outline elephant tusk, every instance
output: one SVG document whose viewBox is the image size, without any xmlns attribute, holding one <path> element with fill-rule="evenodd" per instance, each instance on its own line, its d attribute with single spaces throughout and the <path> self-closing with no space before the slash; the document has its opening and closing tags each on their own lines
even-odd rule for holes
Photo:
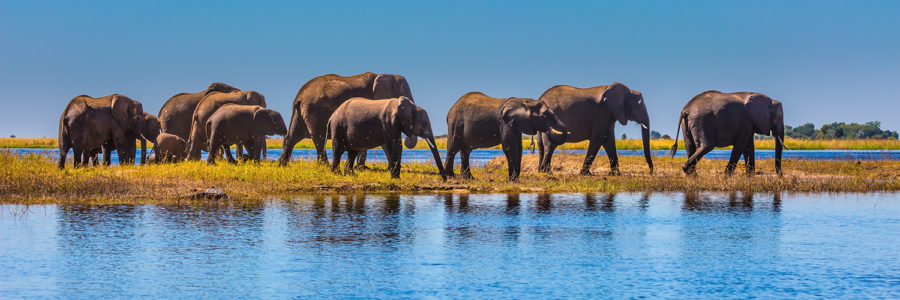
<svg viewBox="0 0 900 300">
<path fill-rule="evenodd" d="M 648 126 L 644 124 L 640 124 L 643 129 L 649 129 L 649 127 Z"/>
<path fill-rule="evenodd" d="M 564 133 L 555 129 L 551 128 L 551 130 L 550 131 L 555 134 L 562 134 Z"/>
</svg>

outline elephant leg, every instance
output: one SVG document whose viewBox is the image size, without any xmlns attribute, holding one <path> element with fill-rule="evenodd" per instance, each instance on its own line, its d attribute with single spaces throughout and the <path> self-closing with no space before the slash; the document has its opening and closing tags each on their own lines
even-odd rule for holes
<svg viewBox="0 0 900 300">
<path fill-rule="evenodd" d="M 74 148 L 73 151 L 73 167 L 77 168 L 81 166 L 83 157 L 82 156 L 84 152 L 85 151 L 79 148 Z"/>
<path fill-rule="evenodd" d="M 388 168 L 391 174 L 391 177 L 396 179 L 399 178 L 400 173 L 401 169 L 401 160 L 402 146 L 399 140 L 395 142 L 388 142 L 383 145 L 383 148 L 386 154 L 388 162 Z"/>
<path fill-rule="evenodd" d="M 751 140 L 745 148 L 743 155 L 746 167 L 746 171 L 748 176 L 752 176 L 755 171 L 755 146 L 753 141 Z"/>
<path fill-rule="evenodd" d="M 690 135 L 688 130 L 684 130 L 684 141 L 685 147 L 686 157 L 690 157 L 694 155 L 695 152 L 696 154 L 697 149 L 697 145 L 693 139 L 694 138 Z"/>
<path fill-rule="evenodd" d="M 68 145 L 62 145 L 59 147 L 58 168 L 62 170 L 65 166 L 66 157 L 70 148 Z"/>
<path fill-rule="evenodd" d="M 89 167 L 91 166 L 91 162 L 93 150 L 85 150 L 82 154 L 82 159 L 81 159 L 83 167 Z"/>
<path fill-rule="evenodd" d="M 508 171 L 508 179 L 511 183 L 517 181 L 520 173 L 521 163 L 521 151 L 515 151 L 514 147 L 504 147 L 503 151 L 507 159 Z"/>
<path fill-rule="evenodd" d="M 243 143 L 238 143 L 236 144 L 235 145 L 235 157 L 243 162 L 246 162 L 246 157 L 244 154 L 244 147 Z M 248 147 L 248 155 L 249 153 L 249 145 Z"/>
<path fill-rule="evenodd" d="M 603 137 L 594 137 L 589 140 L 589 145 L 587 149 L 586 154 L 580 173 L 582 175 L 592 175 L 590 170 L 595 159 L 601 147 L 605 142 Z"/>
<path fill-rule="evenodd" d="M 473 149 L 469 148 L 465 148 L 461 150 L 461 167 L 460 174 L 462 178 L 467 179 L 474 179 L 471 173 L 470 164 L 470 155 Z"/>
<path fill-rule="evenodd" d="M 209 146 L 209 150 L 207 158 L 207 165 L 216 165 L 215 161 L 218 155 L 218 153 L 222 148 L 223 146 L 215 136 L 215 132 L 211 132 L 209 136 L 215 137 L 210 139 Z"/>
<path fill-rule="evenodd" d="M 617 176 L 621 174 L 619 167 L 618 160 L 617 151 L 615 143 L 615 139 L 613 135 L 608 135 L 604 143 L 603 147 L 608 157 L 610 164 L 610 170 L 609 175 L 613 176 Z"/>
<path fill-rule="evenodd" d="M 541 172 L 543 171 L 542 164 L 543 159 L 544 155 L 544 145 L 543 136 L 542 132 L 537 132 L 536 136 L 535 137 L 537 140 L 537 145 L 539 157 L 538 162 L 538 171 Z"/>
<path fill-rule="evenodd" d="M 696 166 L 700 158 L 701 158 L 705 155 L 713 150 L 715 147 L 710 144 L 701 144 L 700 148 L 692 155 L 688 158 L 685 164 L 682 169 L 685 174 L 695 174 L 696 170 Z"/>
<path fill-rule="evenodd" d="M 455 154 L 460 150 L 456 148 L 454 142 L 448 142 L 448 146 L 447 149 L 445 162 L 444 166 L 445 176 L 453 178 L 455 175 L 453 170 L 455 161 Z"/>
<path fill-rule="evenodd" d="M 344 147 L 338 143 L 335 143 L 333 140 L 332 145 L 332 153 L 333 155 L 332 160 L 332 164 L 331 168 L 332 172 L 336 174 L 340 174 L 339 170 L 339 166 L 341 158 L 341 157 L 345 151 Z"/>
<path fill-rule="evenodd" d="M 354 164 L 361 151 L 359 150 L 349 150 L 347 151 L 348 155 L 348 158 L 345 167 L 345 174 L 350 175 L 356 174 L 354 172 Z"/>
<path fill-rule="evenodd" d="M 232 154 L 231 149 L 231 145 L 227 144 L 223 144 L 222 147 L 222 151 L 223 151 L 228 162 L 232 164 L 237 164 L 238 162 Z"/>
<path fill-rule="evenodd" d="M 539 167 L 539 172 L 550 172 L 551 168 L 552 158 L 554 152 L 558 145 L 556 145 L 549 141 L 549 136 L 545 134 L 542 134 L 541 144 L 543 144 L 542 151 L 543 152 Z"/>
<path fill-rule="evenodd" d="M 359 154 L 358 158 L 358 162 L 356 164 L 356 169 L 363 170 L 367 170 L 368 168 L 365 164 L 367 156 L 367 151 L 363 150 Z"/>
<path fill-rule="evenodd" d="M 105 146 L 103 147 L 102 148 L 102 165 L 107 166 L 107 167 L 111 165 L 111 151 L 112 153 L 111 147 Z"/>
</svg>

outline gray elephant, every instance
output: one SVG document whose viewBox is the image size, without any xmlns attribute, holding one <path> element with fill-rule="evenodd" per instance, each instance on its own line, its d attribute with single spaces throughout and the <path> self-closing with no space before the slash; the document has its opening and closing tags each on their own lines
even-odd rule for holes
<svg viewBox="0 0 900 300">
<path fill-rule="evenodd" d="M 517 181 L 521 168 L 522 146 L 522 134 L 534 135 L 539 132 L 546 132 L 548 138 L 558 143 L 566 140 L 568 128 L 547 105 L 540 101 L 526 98 L 494 98 L 479 92 L 470 92 L 461 97 L 450 110 L 447 115 L 448 131 L 447 156 L 445 172 L 449 177 L 453 177 L 453 164 L 456 153 L 461 152 L 462 156 L 460 173 L 463 178 L 472 178 L 469 163 L 469 156 L 472 150 L 502 144 L 508 163 L 508 180 Z M 559 132 L 554 134 L 553 129 Z"/>
<path fill-rule="evenodd" d="M 151 114 L 144 112 L 141 121 L 140 131 L 137 135 L 137 138 L 141 145 L 142 150 L 141 155 L 140 165 L 145 165 L 147 162 L 148 156 L 145 150 L 147 141 L 149 141 L 155 145 L 156 138 L 160 134 L 161 130 L 160 122 L 158 121 L 157 117 Z M 95 149 L 92 154 L 92 159 L 96 162 L 101 150 L 104 154 L 104 164 L 109 166 L 110 162 L 109 152 L 110 154 L 112 150 L 117 150 L 117 149 L 114 143 L 108 142 L 100 149 Z"/>
<path fill-rule="evenodd" d="M 180 93 L 169 98 L 161 108 L 158 115 L 162 132 L 175 135 L 185 140 L 188 140 L 191 130 L 191 122 L 194 111 L 205 95 L 215 92 L 226 93 L 234 92 L 240 90 L 227 84 L 215 82 L 209 85 L 207 89 L 199 92 L 191 93 Z"/>
<path fill-rule="evenodd" d="M 154 150 L 155 160 L 151 160 L 156 163 L 176 163 L 185 159 L 186 155 L 186 141 L 182 138 L 174 134 L 166 133 L 160 133 L 156 139 L 156 142 L 154 146 Z"/>
<path fill-rule="evenodd" d="M 336 109 L 327 122 L 328 131 L 327 135 L 331 137 L 333 154 L 332 171 L 337 172 L 341 157 L 345 151 L 349 154 L 346 166 L 346 173 L 352 173 L 355 160 L 360 153 L 381 146 L 385 152 L 388 162 L 388 167 L 392 178 L 399 178 L 401 167 L 402 148 L 401 143 L 401 133 L 407 136 L 405 143 L 408 148 L 415 148 L 417 135 L 423 137 L 431 149 L 439 174 L 446 179 L 440 157 L 435 143 L 429 118 L 425 110 L 417 106 L 408 97 L 400 97 L 391 99 L 375 100 L 363 98 L 353 98 L 345 102 Z"/>
<path fill-rule="evenodd" d="M 321 163 L 328 163 L 325 148 L 327 122 L 334 111 L 343 103 L 352 97 L 360 97 L 370 99 L 380 99 L 395 98 L 403 96 L 413 100 L 409 86 L 404 76 L 389 74 L 376 74 L 369 72 L 351 76 L 342 76 L 331 74 L 320 76 L 312 79 L 302 86 L 294 99 L 289 131 L 283 142 L 283 151 L 279 159 L 280 165 L 286 165 L 290 160 L 294 145 L 305 138 L 311 138 L 315 144 L 317 155 L 317 160 Z M 365 152 L 363 152 L 360 164 L 364 163 Z"/>
<path fill-rule="evenodd" d="M 208 133 L 211 152 L 207 159 L 207 164 L 215 164 L 215 152 L 221 150 L 226 153 L 229 163 L 237 163 L 230 153 L 230 145 L 240 143 L 244 144 L 248 149 L 249 156 L 243 160 L 251 159 L 258 163 L 260 159 L 259 151 L 255 148 L 260 145 L 260 140 L 264 141 L 267 135 L 286 135 L 287 129 L 281 114 L 273 110 L 256 105 L 225 104 L 215 111 L 208 119 L 205 126 Z"/>
<path fill-rule="evenodd" d="M 266 107 L 265 99 L 263 95 L 254 91 L 236 91 L 227 93 L 214 92 L 205 96 L 197 106 L 192 116 L 191 135 L 187 141 L 188 153 L 187 159 L 192 160 L 199 160 L 201 156 L 201 150 L 205 150 L 209 153 L 208 143 L 209 139 L 206 129 L 207 120 L 217 109 L 226 104 L 256 105 Z"/>
<path fill-rule="evenodd" d="M 771 135 L 775 137 L 775 166 L 777 174 L 782 175 L 781 162 L 784 133 L 784 124 L 782 103 L 763 94 L 750 92 L 724 93 L 717 91 L 706 91 L 692 98 L 680 112 L 677 130 L 683 128 L 685 147 L 688 158 L 682 169 L 687 174 L 693 174 L 696 170 L 696 165 L 700 158 L 717 147 L 733 146 L 729 161 L 725 170 L 726 175 L 732 175 L 739 159 L 743 154 L 749 176 L 754 173 L 755 165 L 754 134 Z M 678 137 L 676 132 L 675 144 L 672 150 L 672 156 L 677 148 Z"/>
<path fill-rule="evenodd" d="M 60 118 L 59 127 L 59 155 L 58 168 L 64 168 L 67 154 L 71 148 L 75 151 L 75 166 L 87 164 L 95 149 L 99 149 L 106 144 L 113 145 L 118 149 L 120 164 L 133 164 L 136 152 L 136 141 L 142 132 L 145 121 L 143 109 L 141 103 L 122 95 L 114 94 L 98 98 L 82 95 L 77 96 L 69 101 Z M 146 144 L 142 142 L 142 153 L 146 153 Z"/>
<path fill-rule="evenodd" d="M 642 94 L 620 83 L 615 83 L 611 85 L 586 88 L 578 88 L 566 85 L 554 86 L 543 93 L 540 100 L 559 116 L 563 123 L 567 124 L 570 132 L 565 142 L 578 142 L 586 140 L 590 141 L 580 174 L 589 176 L 591 166 L 601 146 L 605 149 L 610 162 L 610 175 L 620 175 L 616 150 L 614 126 L 616 121 L 623 125 L 632 120 L 642 126 L 643 153 L 651 174 L 654 170 L 649 146 L 650 132 L 649 116 Z M 553 153 L 557 146 L 561 144 L 554 142 L 542 133 L 538 133 L 539 164 L 539 170 L 543 172 L 549 172 Z"/>
</svg>

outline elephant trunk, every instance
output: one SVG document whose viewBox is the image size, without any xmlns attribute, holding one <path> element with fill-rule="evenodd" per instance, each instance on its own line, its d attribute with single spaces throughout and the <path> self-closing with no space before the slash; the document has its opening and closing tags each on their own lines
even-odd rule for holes
<svg viewBox="0 0 900 300">
<path fill-rule="evenodd" d="M 554 114 L 550 127 L 552 129 L 547 131 L 548 137 L 551 143 L 559 145 L 565 143 L 568 136 L 568 132 L 566 127 L 564 123 L 560 120 Z M 559 133 L 553 132 L 555 130 L 561 132 Z"/>
<path fill-rule="evenodd" d="M 438 171 L 442 178 L 446 182 L 447 176 L 444 171 L 444 168 L 441 161 L 441 157 L 438 151 L 434 138 L 432 134 L 427 134 L 425 139 L 433 155 Z"/>
<path fill-rule="evenodd" d="M 775 166 L 776 172 L 780 177 L 782 174 L 781 160 L 782 158 L 782 151 L 784 147 L 784 130 L 783 125 L 779 126 L 776 126 L 775 130 L 773 130 L 773 135 L 776 139 L 775 150 Z"/>
<path fill-rule="evenodd" d="M 650 141 L 650 132 L 649 123 L 647 124 L 641 124 L 642 128 L 641 132 L 642 136 L 643 150 L 645 159 L 649 168 L 649 173 L 653 173 L 654 168 L 651 156 Z"/>
<path fill-rule="evenodd" d="M 142 166 L 146 164 L 147 149 L 146 145 L 147 143 L 145 138 L 141 137 L 140 139 L 141 149 L 141 156 L 140 165 L 142 165 Z"/>
</svg>

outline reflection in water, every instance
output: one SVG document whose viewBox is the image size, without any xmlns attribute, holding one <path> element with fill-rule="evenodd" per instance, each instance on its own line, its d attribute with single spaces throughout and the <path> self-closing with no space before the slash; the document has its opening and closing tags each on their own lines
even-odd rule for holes
<svg viewBox="0 0 900 300">
<path fill-rule="evenodd" d="M 895 194 L 851 194 L 795 195 L 776 193 L 735 192 L 731 193 L 637 194 L 465 194 L 409 195 L 388 194 L 314 195 L 243 205 L 235 202 L 165 206 L 78 206 L 60 205 L 23 207 L 5 205 L 0 212 L 0 268 L 8 276 L 0 282 L 0 294 L 9 297 L 76 297 L 80 298 L 202 296 L 221 298 L 254 297 L 390 297 L 509 298 L 620 295 L 624 297 L 657 297 L 695 295 L 705 298 L 762 296 L 767 298 L 855 296 L 861 290 L 875 297 L 894 298 L 900 277 L 896 231 L 900 232 L 900 202 Z"/>
</svg>

